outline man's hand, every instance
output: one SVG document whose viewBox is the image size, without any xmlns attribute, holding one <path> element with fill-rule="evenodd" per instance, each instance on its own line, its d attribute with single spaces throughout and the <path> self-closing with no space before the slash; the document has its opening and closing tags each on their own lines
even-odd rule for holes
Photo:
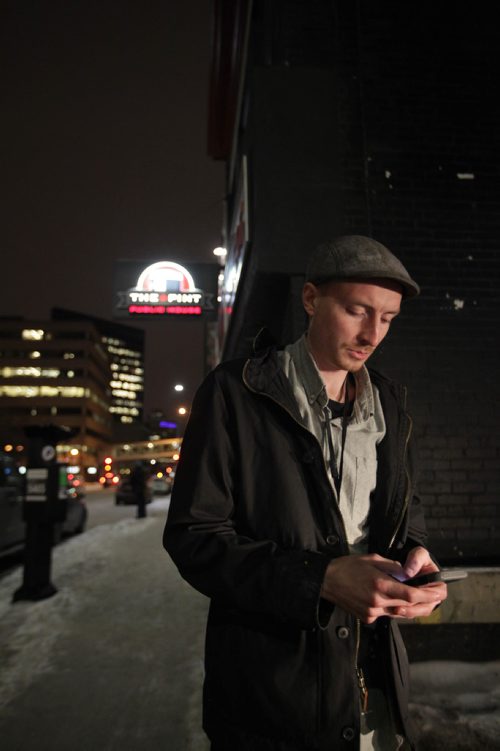
<svg viewBox="0 0 500 751">
<path fill-rule="evenodd" d="M 412 618 L 429 614 L 446 596 L 446 585 L 440 583 L 432 584 L 417 588 L 405 585 L 398 580 L 408 576 L 438 570 L 425 548 L 415 548 L 409 554 L 403 568 L 399 563 L 375 554 L 346 556 L 332 560 L 326 570 L 321 592 L 323 598 L 337 605 L 366 623 L 372 623 L 381 616 Z"/>
<path fill-rule="evenodd" d="M 403 568 L 404 574 L 407 578 L 419 575 L 438 571 L 439 567 L 432 560 L 427 550 L 422 547 L 417 547 L 410 550 Z M 395 614 L 398 617 L 412 618 L 430 615 L 436 606 L 436 604 L 429 606 L 428 603 L 421 602 L 415 605 L 412 610 L 412 614 L 409 614 L 409 609 L 404 607 L 396 609 Z M 438 604 L 446 599 L 447 595 L 447 586 L 442 581 L 412 588 L 421 591 L 426 590 L 429 592 L 433 592 L 439 597 Z M 413 587 L 406 587 L 410 589 Z"/>
</svg>

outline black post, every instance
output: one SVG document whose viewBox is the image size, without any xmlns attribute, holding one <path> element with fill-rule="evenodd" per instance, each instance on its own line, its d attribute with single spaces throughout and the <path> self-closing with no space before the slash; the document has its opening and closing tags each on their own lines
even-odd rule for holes
<svg viewBox="0 0 500 751">
<path fill-rule="evenodd" d="M 66 510 L 66 498 L 61 498 L 59 474 L 63 465 L 56 463 L 56 446 L 63 438 L 68 440 L 75 432 L 58 426 L 31 426 L 24 431 L 28 439 L 28 466 L 26 474 L 26 487 L 23 507 L 26 530 L 24 560 L 23 583 L 13 594 L 13 602 L 21 600 L 40 600 L 53 596 L 58 591 L 51 581 L 51 562 L 54 528 L 54 523 L 64 521 Z"/>
</svg>

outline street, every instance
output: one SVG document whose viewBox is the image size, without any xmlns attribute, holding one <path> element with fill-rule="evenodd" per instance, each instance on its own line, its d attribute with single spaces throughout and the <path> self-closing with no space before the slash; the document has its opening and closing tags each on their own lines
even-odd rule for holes
<svg viewBox="0 0 500 751">
<path fill-rule="evenodd" d="M 114 488 L 101 489 L 100 486 L 96 489 L 87 489 L 85 499 L 88 511 L 87 530 L 103 524 L 111 524 L 123 519 L 136 517 L 136 505 L 116 505 L 114 501 L 115 492 Z"/>
</svg>

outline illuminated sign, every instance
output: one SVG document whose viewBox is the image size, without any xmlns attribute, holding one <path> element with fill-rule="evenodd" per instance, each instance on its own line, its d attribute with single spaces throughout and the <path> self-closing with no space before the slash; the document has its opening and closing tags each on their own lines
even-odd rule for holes
<svg viewBox="0 0 500 751">
<path fill-rule="evenodd" d="M 151 263 L 146 266 L 137 262 L 125 261 L 119 262 L 118 272 L 115 276 L 116 301 L 114 312 L 117 317 L 170 316 L 201 316 L 207 313 L 215 315 L 214 299 L 216 292 L 216 265 L 209 263 L 207 272 L 207 265 L 192 265 L 189 270 L 182 265 L 173 261 L 162 260 Z M 201 284 L 194 281 L 202 276 Z"/>
</svg>

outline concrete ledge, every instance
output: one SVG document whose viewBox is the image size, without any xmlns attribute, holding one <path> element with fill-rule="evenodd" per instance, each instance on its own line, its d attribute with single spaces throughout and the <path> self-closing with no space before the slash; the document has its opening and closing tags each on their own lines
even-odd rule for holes
<svg viewBox="0 0 500 751">
<path fill-rule="evenodd" d="M 500 568 L 496 567 L 463 567 L 468 573 L 468 579 L 448 584 L 448 599 L 428 618 L 415 619 L 420 624 L 456 623 L 469 624 L 473 623 L 484 624 L 500 623 Z"/>
</svg>

